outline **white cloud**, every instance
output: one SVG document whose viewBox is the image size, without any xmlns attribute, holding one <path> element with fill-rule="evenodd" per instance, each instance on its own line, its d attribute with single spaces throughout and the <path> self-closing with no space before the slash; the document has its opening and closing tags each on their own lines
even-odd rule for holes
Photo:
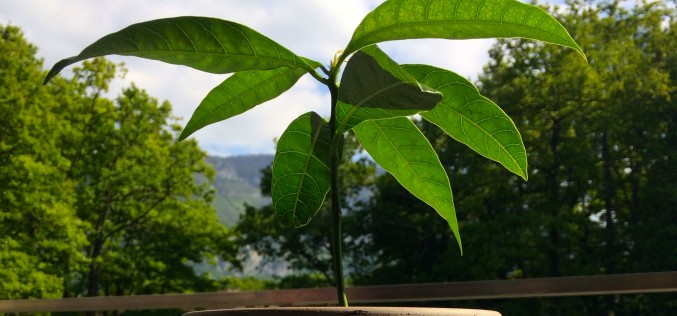
<svg viewBox="0 0 677 316">
<path fill-rule="evenodd" d="M 428 64 L 453 71 L 465 77 L 475 79 L 482 68 L 489 60 L 488 51 L 496 40 L 490 39 L 462 40 L 453 41 L 436 39 L 429 39 L 427 40 L 418 40 L 396 41 L 380 44 L 381 48 L 396 60 L 399 64 Z"/>
<path fill-rule="evenodd" d="M 62 58 L 75 55 L 88 44 L 109 33 L 114 32 L 130 24 L 165 17 L 187 15 L 213 16 L 247 25 L 273 39 L 296 53 L 327 64 L 337 50 L 345 47 L 353 31 L 367 12 L 381 2 L 377 0 L 321 0 L 293 0 L 281 1 L 259 0 L 238 1 L 232 0 L 149 0 L 141 2 L 134 0 L 99 1 L 77 0 L 43 1 L 37 0 L 0 1 L 0 23 L 11 23 L 22 28 L 28 40 L 39 47 L 39 56 L 45 58 L 45 66 L 49 67 Z M 315 111 L 324 116 L 328 115 L 329 96 L 310 76 L 306 76 L 293 88 L 279 98 L 229 120 L 211 125 L 195 133 L 193 137 L 212 154 L 227 155 L 247 153 L 272 153 L 274 149 L 273 139 L 281 134 L 287 124 L 299 115 L 308 111 Z M 189 68 L 131 57 L 111 56 L 112 61 L 125 62 L 129 71 L 125 81 L 117 81 L 113 84 L 111 97 L 117 95 L 122 87 L 134 82 L 155 98 L 171 101 L 176 116 L 182 117 L 185 124 L 195 108 L 212 88 L 228 76 L 203 73 Z M 456 71 L 462 75 L 474 78 L 488 58 L 486 52 L 492 41 L 470 41 L 456 42 L 427 40 L 386 43 L 382 46 L 400 63 L 427 63 Z"/>
</svg>

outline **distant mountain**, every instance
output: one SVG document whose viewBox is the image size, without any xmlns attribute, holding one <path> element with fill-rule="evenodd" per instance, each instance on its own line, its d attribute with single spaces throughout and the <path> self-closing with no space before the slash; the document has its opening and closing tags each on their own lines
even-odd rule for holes
<svg viewBox="0 0 677 316">
<path fill-rule="evenodd" d="M 270 198 L 261 196 L 260 185 L 262 174 L 261 170 L 270 165 L 274 159 L 274 155 L 243 155 L 228 157 L 208 156 L 206 162 L 214 168 L 215 174 L 213 186 L 216 192 L 213 203 L 221 222 L 230 227 L 235 226 L 244 210 L 244 203 L 257 207 L 270 203 Z M 218 264 L 214 266 L 205 262 L 195 264 L 194 269 L 198 275 L 205 273 L 209 274 L 216 279 L 234 275 L 241 275 L 242 273 L 232 270 L 228 264 L 217 258 Z M 243 273 L 247 275 L 269 275 L 274 272 L 261 272 L 256 269 L 260 264 L 260 257 L 254 252 L 249 252 L 249 259 L 243 262 L 244 268 Z M 205 181 L 204 177 L 196 179 L 199 183 Z M 280 264 L 281 269 L 287 266 Z"/>
<path fill-rule="evenodd" d="M 213 204 L 219 215 L 220 220 L 226 225 L 230 227 L 234 226 L 238 221 L 240 216 L 244 211 L 244 203 L 258 207 L 270 202 L 270 198 L 263 197 L 260 192 L 261 170 L 270 165 L 274 157 L 273 155 L 243 155 L 241 156 L 224 157 L 212 156 L 207 157 L 206 162 L 212 166 L 216 172 L 214 182 L 214 186 L 216 193 Z"/>
</svg>

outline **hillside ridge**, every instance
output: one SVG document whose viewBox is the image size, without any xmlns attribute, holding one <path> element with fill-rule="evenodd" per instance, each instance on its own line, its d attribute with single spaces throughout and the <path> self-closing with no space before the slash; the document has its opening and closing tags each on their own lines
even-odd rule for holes
<svg viewBox="0 0 677 316">
<path fill-rule="evenodd" d="M 208 156 L 205 161 L 214 168 L 215 174 L 213 186 L 215 190 L 215 196 L 213 205 L 216 209 L 222 223 L 230 227 L 234 226 L 243 212 L 245 203 L 253 206 L 258 207 L 270 202 L 270 198 L 261 196 L 260 185 L 262 173 L 261 170 L 270 165 L 273 161 L 274 155 L 270 154 L 258 154 L 256 155 L 242 155 L 225 157 L 215 156 Z"/>
</svg>

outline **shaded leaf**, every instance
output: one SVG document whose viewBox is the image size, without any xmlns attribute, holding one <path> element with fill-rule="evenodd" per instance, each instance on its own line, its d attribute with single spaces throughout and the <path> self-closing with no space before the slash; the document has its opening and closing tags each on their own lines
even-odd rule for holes
<svg viewBox="0 0 677 316">
<path fill-rule="evenodd" d="M 298 227 L 306 225 L 317 212 L 321 206 L 330 188 L 330 137 L 328 125 L 319 115 L 313 112 L 309 112 L 300 116 L 290 124 L 279 140 L 272 170 L 272 199 L 277 217 L 283 224 Z"/>
<path fill-rule="evenodd" d="M 432 87 L 443 93 L 444 98 L 433 110 L 420 113 L 423 118 L 443 129 L 449 136 L 466 145 L 478 153 L 502 164 L 505 168 L 526 180 L 528 179 L 526 150 L 519 132 L 510 117 L 498 106 L 490 100 L 480 94 L 476 87 L 468 80 L 450 71 L 426 65 L 403 65 L 403 68 L 424 84 Z"/>
<path fill-rule="evenodd" d="M 450 183 L 446 172 L 432 146 L 412 121 L 405 117 L 365 121 L 353 129 L 359 141 L 365 149 L 378 164 L 395 177 L 402 186 L 415 196 L 435 209 L 448 223 L 454 234 L 461 249 L 462 249 Z"/>
<path fill-rule="evenodd" d="M 338 124 L 338 130 L 342 132 L 347 131 L 365 120 L 413 115 L 425 110 L 431 110 L 442 98 L 439 93 L 420 84 L 410 75 L 376 46 L 372 45 L 355 53 L 350 59 L 343 74 L 339 91 L 336 113 Z"/>
<path fill-rule="evenodd" d="M 389 0 L 382 4 L 366 16 L 356 29 L 345 51 L 348 54 L 368 45 L 386 41 L 425 38 L 460 39 L 519 37 L 533 39 L 573 48 L 585 58 L 583 52 L 560 23 L 541 8 L 513 0 Z"/>
<path fill-rule="evenodd" d="M 67 66 L 85 59 L 112 54 L 133 56 L 162 61 L 173 64 L 183 65 L 207 72 L 219 74 L 251 70 L 264 70 L 280 67 L 303 68 L 310 71 L 320 66 L 320 64 L 298 56 L 272 40 L 246 26 L 232 22 L 213 18 L 188 16 L 154 20 L 131 25 L 117 32 L 104 36 L 86 48 L 78 55 L 58 61 L 46 76 L 45 83 Z"/>
<path fill-rule="evenodd" d="M 275 98 L 293 86 L 307 71 L 300 68 L 293 68 L 282 67 L 270 70 L 260 70 L 240 72 L 234 74 L 209 92 L 197 108 L 178 139 L 183 140 L 196 131 L 210 124 L 221 121 L 242 113 L 264 102 Z"/>
</svg>

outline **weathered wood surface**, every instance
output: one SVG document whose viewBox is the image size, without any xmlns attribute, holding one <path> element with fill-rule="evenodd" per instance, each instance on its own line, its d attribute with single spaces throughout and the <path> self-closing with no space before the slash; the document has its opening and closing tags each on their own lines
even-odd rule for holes
<svg viewBox="0 0 677 316">
<path fill-rule="evenodd" d="M 370 286 L 347 288 L 348 297 L 352 305 L 391 302 L 442 301 L 470 299 L 487 299 L 594 295 L 645 293 L 677 292 L 677 271 L 665 272 L 548 278 L 509 280 L 415 284 Z M 335 304 L 335 290 L 331 288 L 319 288 L 317 289 L 303 289 L 239 292 L 220 292 L 184 294 L 143 295 L 129 296 L 26 300 L 0 300 L 0 312 L 42 312 L 169 309 L 193 310 L 207 308 L 226 308 L 264 306 L 294 306 L 331 305 Z"/>
</svg>

